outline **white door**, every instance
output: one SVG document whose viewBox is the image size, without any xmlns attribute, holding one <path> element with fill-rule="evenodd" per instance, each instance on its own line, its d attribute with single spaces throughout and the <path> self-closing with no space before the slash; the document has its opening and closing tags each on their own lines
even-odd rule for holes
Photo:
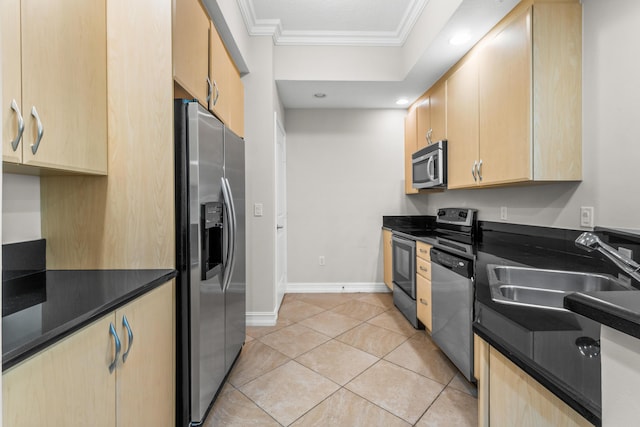
<svg viewBox="0 0 640 427">
<path fill-rule="evenodd" d="M 274 113 L 276 148 L 276 205 L 277 209 L 276 228 L 276 294 L 277 308 L 279 308 L 285 293 L 287 281 L 287 231 L 286 227 L 287 223 L 286 182 L 286 136 L 285 131 L 280 121 L 278 120 L 277 113 Z"/>
</svg>

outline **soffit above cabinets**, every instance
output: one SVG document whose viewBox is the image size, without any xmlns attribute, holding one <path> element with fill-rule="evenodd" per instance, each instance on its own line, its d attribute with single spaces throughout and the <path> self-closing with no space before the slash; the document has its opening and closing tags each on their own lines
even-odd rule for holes
<svg viewBox="0 0 640 427">
<path fill-rule="evenodd" d="M 272 35 L 276 45 L 339 45 L 362 46 L 400 46 L 404 44 L 413 27 L 429 0 L 237 0 L 250 35 Z"/>
</svg>

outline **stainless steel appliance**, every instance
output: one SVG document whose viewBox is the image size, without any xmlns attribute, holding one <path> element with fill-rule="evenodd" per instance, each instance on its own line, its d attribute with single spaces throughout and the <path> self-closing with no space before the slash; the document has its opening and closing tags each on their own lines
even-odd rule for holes
<svg viewBox="0 0 640 427">
<path fill-rule="evenodd" d="M 407 319 L 415 328 L 419 328 L 419 322 L 417 318 L 416 305 L 416 242 L 393 234 L 392 239 L 392 280 L 394 285 L 393 290 L 393 299 L 396 306 Z"/>
<path fill-rule="evenodd" d="M 419 150 L 412 154 L 412 186 L 417 189 L 432 188 L 446 188 L 447 180 L 447 140 L 440 140 L 429 145 Z"/>
<path fill-rule="evenodd" d="M 473 336 L 472 329 L 475 293 L 474 282 L 474 257 L 472 245 L 476 226 L 476 211 L 472 209 L 456 208 L 438 209 L 436 221 L 436 242 L 430 253 L 431 258 L 432 312 L 432 339 L 457 367 L 469 381 L 473 382 Z"/>
<path fill-rule="evenodd" d="M 474 305 L 474 280 L 473 261 L 433 247 L 430 252 L 431 258 L 432 308 L 432 339 L 457 367 L 469 381 L 473 381 L 473 337 L 472 328 Z"/>
<path fill-rule="evenodd" d="M 176 426 L 200 426 L 242 347 L 245 337 L 245 300 L 246 288 L 245 255 L 245 214 L 244 141 L 226 128 L 222 123 L 196 102 L 176 99 L 174 106 L 175 120 L 175 175 L 177 302 L 177 394 Z"/>
</svg>

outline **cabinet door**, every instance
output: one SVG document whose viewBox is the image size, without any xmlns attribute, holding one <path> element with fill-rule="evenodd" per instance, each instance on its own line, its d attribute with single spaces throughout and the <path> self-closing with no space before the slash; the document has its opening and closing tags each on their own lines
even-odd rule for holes
<svg viewBox="0 0 640 427">
<path fill-rule="evenodd" d="M 21 57 L 20 34 L 20 0 L 1 0 L 0 5 L 0 52 L 2 52 L 1 71 L 2 85 L 1 89 L 2 121 L 2 127 L 3 161 L 18 163 L 22 162 L 22 140 L 19 141 L 20 145 L 14 150 L 11 144 L 19 134 L 18 112 L 12 108 L 13 100 L 20 114 L 24 115 L 21 93 Z"/>
<path fill-rule="evenodd" d="M 476 56 L 471 56 L 461 67 L 452 74 L 447 81 L 447 112 L 448 188 L 457 188 L 472 187 L 477 184 L 473 174 L 475 170 L 474 164 L 479 160 L 479 135 L 478 90 L 478 68 Z"/>
<path fill-rule="evenodd" d="M 532 175 L 531 122 L 532 51 L 531 30 L 531 7 L 526 12 L 516 18 L 492 39 L 488 41 L 480 53 L 479 64 L 479 101 L 480 135 L 481 185 L 486 185 L 530 180 Z"/>
<path fill-rule="evenodd" d="M 393 291 L 392 272 L 392 232 L 388 230 L 383 230 L 383 248 L 384 270 L 384 282 L 389 289 Z"/>
<path fill-rule="evenodd" d="M 79 331 L 50 348 L 5 372 L 2 379 L 3 415 L 3 425 L 15 427 L 25 426 L 81 426 L 86 425 L 110 427 L 115 426 L 115 396 L 116 372 L 110 373 L 108 367 L 114 357 L 115 349 L 114 342 L 109 333 L 109 325 L 116 320 L 112 314 Z"/>
<path fill-rule="evenodd" d="M 592 426 L 589 422 L 492 347 L 489 351 L 489 394 L 489 418 L 491 426 L 520 426 L 524 427 L 547 426 L 561 426 L 565 427 L 582 426 Z"/>
<path fill-rule="evenodd" d="M 447 101 L 446 96 L 446 84 L 443 82 L 432 88 L 430 98 L 430 122 L 432 133 L 431 140 L 435 142 L 447 138 L 446 119 L 446 105 Z"/>
<path fill-rule="evenodd" d="M 405 145 L 404 149 L 405 163 L 405 194 L 417 194 L 418 190 L 412 187 L 412 169 L 411 156 L 417 149 L 416 135 L 417 123 L 416 118 L 417 108 L 411 108 L 407 111 L 407 115 L 405 119 L 405 130 L 404 141 Z"/>
<path fill-rule="evenodd" d="M 118 363 L 116 403 L 117 409 L 117 423 L 118 427 L 147 425 L 152 426 L 170 426 L 174 424 L 175 393 L 174 318 L 174 281 L 171 281 L 116 311 L 117 330 L 122 340 L 122 352 Z M 133 335 L 133 341 L 129 340 L 127 327 L 122 323 L 125 315 Z M 127 352 L 127 358 L 123 363 L 123 356 Z"/>
<path fill-rule="evenodd" d="M 199 0 L 174 0 L 173 32 L 173 74 L 176 82 L 202 105 L 206 108 L 209 89 L 207 78 L 209 74 L 209 17 Z"/>
<path fill-rule="evenodd" d="M 424 324 L 426 329 L 431 333 L 432 327 L 432 318 L 431 281 L 418 274 L 416 277 L 416 292 L 417 314 L 418 319 Z"/>
<path fill-rule="evenodd" d="M 229 122 L 232 95 L 230 88 L 231 78 L 230 80 L 231 71 L 235 70 L 224 45 L 224 44 L 212 22 L 211 24 L 210 39 L 211 52 L 210 50 L 210 76 L 214 86 L 214 93 L 209 104 L 209 109 L 221 119 L 228 126 Z"/>
<path fill-rule="evenodd" d="M 22 82 L 22 103 L 26 126 L 23 137 L 23 163 L 34 166 L 100 174 L 107 173 L 107 141 L 106 24 L 106 0 L 58 0 L 44 3 L 38 0 L 21 0 Z M 38 122 L 32 114 L 34 107 L 41 121 L 43 132 L 35 155 L 30 147 L 38 142 Z"/>
<path fill-rule="evenodd" d="M 420 102 L 416 108 L 416 126 L 417 130 L 416 139 L 416 147 L 414 151 L 425 147 L 428 145 L 427 138 L 427 133 L 432 129 L 431 122 L 431 117 L 430 100 L 429 95 Z"/>
</svg>

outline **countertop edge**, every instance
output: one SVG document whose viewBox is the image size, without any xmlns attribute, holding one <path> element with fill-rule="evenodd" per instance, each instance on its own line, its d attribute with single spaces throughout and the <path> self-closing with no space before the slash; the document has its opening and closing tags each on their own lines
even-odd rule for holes
<svg viewBox="0 0 640 427">
<path fill-rule="evenodd" d="M 127 293 L 95 309 L 91 310 L 80 316 L 50 331 L 38 338 L 3 355 L 2 358 L 2 368 L 3 372 L 42 351 L 97 320 L 108 313 L 113 311 L 169 281 L 177 277 L 177 271 L 173 269 L 158 269 L 157 272 L 161 275 L 150 281 L 142 284 L 134 290 Z"/>
<path fill-rule="evenodd" d="M 628 309 L 605 300 L 598 297 L 597 292 L 592 295 L 583 293 L 574 293 L 564 297 L 564 307 L 576 313 L 584 316 L 600 323 L 624 333 L 640 339 L 640 313 L 632 311 Z"/>
<path fill-rule="evenodd" d="M 596 408 L 590 408 L 581 403 L 571 391 L 554 381 L 553 375 L 548 375 L 528 362 L 525 358 L 520 358 L 516 352 L 510 350 L 508 345 L 498 338 L 489 330 L 482 325 L 475 322 L 473 324 L 473 332 L 497 350 L 508 359 L 524 371 L 548 390 L 590 422 L 596 427 L 600 427 L 602 424 L 601 416 L 596 413 Z"/>
</svg>

